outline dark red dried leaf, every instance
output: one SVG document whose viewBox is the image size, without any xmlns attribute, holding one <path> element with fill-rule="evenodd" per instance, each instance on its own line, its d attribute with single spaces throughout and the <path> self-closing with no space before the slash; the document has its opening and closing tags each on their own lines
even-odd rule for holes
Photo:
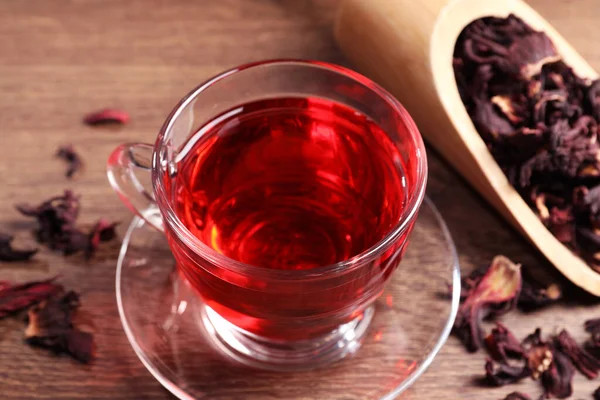
<svg viewBox="0 0 600 400">
<path fill-rule="evenodd" d="M 600 387 L 598 388 L 594 391 L 593 396 L 594 400 L 600 400 Z"/>
<path fill-rule="evenodd" d="M 0 319 L 23 310 L 38 302 L 39 302 L 61 291 L 62 286 L 54 282 L 55 278 L 43 281 L 36 281 L 13 285 L 8 282 L 0 282 Z"/>
<path fill-rule="evenodd" d="M 562 330 L 554 339 L 555 347 L 568 357 L 578 370 L 583 374 L 590 379 L 596 378 L 600 369 L 600 361 L 580 347 L 577 343 L 569 334 L 566 330 Z"/>
<path fill-rule="evenodd" d="M 51 297 L 30 309 L 28 313 L 28 323 L 25 333 L 25 339 L 28 344 L 49 349 L 55 353 L 67 353 L 80 362 L 86 363 L 92 360 L 95 349 L 93 338 L 89 333 L 80 331 L 74 327 L 72 321 L 75 310 L 80 306 L 79 297 L 75 292 L 71 291 Z"/>
<path fill-rule="evenodd" d="M 71 178 L 78 172 L 83 168 L 83 162 L 81 158 L 75 151 L 72 145 L 59 147 L 57 151 L 56 156 L 64 160 L 68 165 L 68 167 L 65 174 L 67 178 Z"/>
<path fill-rule="evenodd" d="M 37 253 L 37 249 L 22 250 L 14 249 L 11 244 L 13 237 L 4 233 L 0 233 L 0 261 L 10 262 L 17 261 L 22 261 L 29 260 L 33 255 Z"/>
<path fill-rule="evenodd" d="M 509 358 L 523 359 L 525 353 L 521 344 L 507 328 L 501 323 L 497 322 L 496 327 L 492 329 L 491 333 L 485 338 L 485 344 L 488 351 L 494 360 L 507 363 Z"/>
<path fill-rule="evenodd" d="M 469 351 L 475 351 L 482 346 L 484 335 L 481 323 L 484 318 L 498 316 L 506 313 L 515 307 L 521 287 L 521 276 L 520 265 L 515 264 L 503 255 L 495 257 L 486 273 L 469 292 L 459 309 L 454 326 L 453 332 L 465 345 Z"/>
<path fill-rule="evenodd" d="M 107 108 L 99 111 L 95 112 L 89 114 L 84 117 L 84 123 L 91 125 L 116 124 L 124 124 L 128 123 L 130 118 L 128 113 L 124 111 L 117 109 Z"/>
</svg>

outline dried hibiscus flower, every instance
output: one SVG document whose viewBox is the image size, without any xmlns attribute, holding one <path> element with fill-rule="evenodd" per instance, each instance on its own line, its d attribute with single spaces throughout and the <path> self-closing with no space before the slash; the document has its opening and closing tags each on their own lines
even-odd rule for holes
<svg viewBox="0 0 600 400">
<path fill-rule="evenodd" d="M 574 339 L 570 336 L 566 330 L 562 330 L 554 339 L 556 348 L 558 348 L 562 353 L 566 355 L 580 372 L 590 379 L 596 378 L 600 369 L 600 361 L 579 346 Z"/>
<path fill-rule="evenodd" d="M 72 145 L 63 146 L 58 149 L 56 156 L 64 160 L 68 165 L 68 167 L 65 174 L 67 178 L 71 178 L 78 172 L 83 168 L 83 162 L 79 155 L 75 151 Z"/>
<path fill-rule="evenodd" d="M 497 361 L 508 362 L 508 358 L 515 358 L 522 359 L 524 356 L 524 350 L 521 344 L 507 328 L 501 323 L 497 322 L 496 327 L 492 329 L 491 333 L 485 338 L 485 344 L 489 354 Z"/>
<path fill-rule="evenodd" d="M 130 118 L 128 113 L 124 111 L 116 109 L 106 108 L 89 114 L 84 117 L 84 123 L 90 125 L 113 124 L 124 124 L 128 123 Z"/>
<path fill-rule="evenodd" d="M 551 40 L 542 32 L 537 32 L 513 15 L 506 18 L 484 17 L 471 23 L 460 34 L 454 50 L 453 66 L 460 96 L 477 130 L 510 182 L 536 213 L 551 233 L 562 243 L 578 254 L 593 268 L 600 272 L 600 148 L 598 120 L 600 116 L 600 80 L 592 82 L 577 76 L 571 67 L 563 62 Z"/>
<path fill-rule="evenodd" d="M 481 324 L 483 319 L 504 314 L 515 307 L 521 287 L 521 274 L 520 265 L 514 263 L 504 256 L 496 256 L 485 274 L 468 292 L 459 309 L 454 326 L 453 332 L 465 345 L 469 351 L 475 351 L 483 345 L 484 333 Z"/>
<path fill-rule="evenodd" d="M 79 306 L 79 297 L 73 290 L 47 299 L 32 308 L 28 311 L 28 323 L 25 333 L 25 339 L 28 344 L 49 349 L 58 354 L 67 353 L 77 360 L 84 363 L 91 361 L 95 350 L 93 336 L 89 333 L 81 331 L 74 327 L 72 321 L 74 312 Z"/>
<path fill-rule="evenodd" d="M 518 308 L 524 311 L 531 311 L 539 309 L 556 302 L 562 298 L 562 290 L 560 286 L 556 284 L 551 284 L 545 287 L 537 283 L 534 283 L 523 274 L 521 291 L 519 293 L 517 304 Z M 460 297 L 461 301 L 465 300 L 468 294 L 479 282 L 483 277 L 489 268 L 489 266 L 483 266 L 474 270 L 468 275 L 461 277 L 461 293 Z"/>
<path fill-rule="evenodd" d="M 562 399 L 570 397 L 572 394 L 572 382 L 575 372 L 575 368 L 569 359 L 569 357 L 556 348 L 552 348 L 552 362 L 548 370 L 543 373 L 541 379 L 545 392 L 548 397 L 554 397 Z"/>
<path fill-rule="evenodd" d="M 4 261 L 8 262 L 15 261 L 20 261 L 29 260 L 33 255 L 37 253 L 37 249 L 22 250 L 14 249 L 11 244 L 13 237 L 4 233 L 0 233 L 0 261 Z"/>
<path fill-rule="evenodd" d="M 99 243 L 113 239 L 116 235 L 115 230 L 116 223 L 110 223 L 100 219 L 89 233 L 82 232 L 76 225 L 79 212 L 79 198 L 67 189 L 62 196 L 53 197 L 37 206 L 33 206 L 26 204 L 20 204 L 15 207 L 24 215 L 36 218 L 38 223 L 36 233 L 37 241 L 47 244 L 49 248 L 60 251 L 67 255 L 82 251 L 88 259 L 92 256 Z"/>
<path fill-rule="evenodd" d="M 36 218 L 39 225 L 36 232 L 36 236 L 39 242 L 47 244 L 51 249 L 63 251 L 66 254 L 71 254 L 81 249 L 85 239 L 75 227 L 75 223 L 79 214 L 79 198 L 67 189 L 62 196 L 55 196 L 37 206 L 33 206 L 26 204 L 20 204 L 15 207 L 24 215 Z"/>
<path fill-rule="evenodd" d="M 36 281 L 19 284 L 14 285 L 8 282 L 0 281 L 0 319 L 10 315 L 25 309 L 36 303 L 45 299 L 61 291 L 62 286 L 54 282 L 54 278 L 43 281 Z"/>
</svg>

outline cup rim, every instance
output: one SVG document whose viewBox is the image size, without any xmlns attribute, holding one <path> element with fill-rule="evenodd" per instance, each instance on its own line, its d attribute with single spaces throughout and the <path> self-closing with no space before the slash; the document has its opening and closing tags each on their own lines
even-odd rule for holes
<svg viewBox="0 0 600 400">
<path fill-rule="evenodd" d="M 387 249 L 410 225 L 415 218 L 425 195 L 428 169 L 425 145 L 415 122 L 401 103 L 385 89 L 365 76 L 347 68 L 331 63 L 321 61 L 292 59 L 273 59 L 248 63 L 227 70 L 209 79 L 192 90 L 176 105 L 161 128 L 155 142 L 152 160 L 152 184 L 159 210 L 167 225 L 172 229 L 180 240 L 195 253 L 224 269 L 245 275 L 275 279 L 289 280 L 316 279 L 340 273 L 344 274 L 359 268 L 367 261 L 374 258 L 381 252 Z M 416 146 L 417 167 L 416 172 L 415 193 L 401 213 L 398 223 L 380 240 L 362 252 L 348 259 L 336 263 L 318 267 L 308 270 L 275 270 L 252 265 L 238 261 L 216 251 L 196 237 L 191 232 L 181 221 L 167 198 L 166 188 L 160 170 L 159 154 L 166 143 L 164 139 L 184 110 L 205 90 L 216 83 L 238 72 L 254 68 L 277 66 L 286 64 L 322 69 L 342 75 L 361 84 L 379 96 L 391 106 L 404 124 Z"/>
</svg>

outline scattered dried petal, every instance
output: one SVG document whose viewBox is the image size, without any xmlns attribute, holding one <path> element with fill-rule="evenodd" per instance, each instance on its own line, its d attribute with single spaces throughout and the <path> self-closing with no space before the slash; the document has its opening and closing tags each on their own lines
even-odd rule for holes
<svg viewBox="0 0 600 400">
<path fill-rule="evenodd" d="M 560 399 L 569 398 L 572 394 L 572 382 L 575 371 L 575 368 L 567 356 L 557 349 L 555 348 L 551 349 L 553 358 L 549 369 L 542 374 L 542 382 L 546 395 L 550 397 L 555 397 Z"/>
<path fill-rule="evenodd" d="M 68 166 L 67 170 L 65 174 L 67 178 L 72 178 L 75 174 L 81 170 L 83 166 L 83 162 L 79 155 L 75 151 L 72 145 L 64 146 L 58 148 L 56 156 L 62 159 L 67 162 Z"/>
<path fill-rule="evenodd" d="M 574 339 L 570 336 L 566 330 L 562 330 L 555 339 L 555 345 L 562 353 L 566 355 L 580 372 L 590 379 L 596 378 L 600 369 L 600 361 L 587 352 L 578 345 Z"/>
<path fill-rule="evenodd" d="M 87 243 L 87 236 L 77 229 L 75 224 L 79 214 L 79 198 L 67 189 L 62 196 L 53 197 L 37 206 L 33 206 L 26 204 L 20 204 L 16 206 L 17 210 L 27 216 L 36 217 L 38 224 L 38 228 L 36 232 L 36 236 L 39 242 L 47 244 L 51 249 L 62 251 L 65 255 L 74 253 L 81 250 L 85 250 Z"/>
<path fill-rule="evenodd" d="M 489 353 L 495 360 L 507 363 L 509 358 L 514 358 L 521 359 L 524 355 L 524 350 L 521 345 L 521 344 L 507 328 L 501 323 L 497 322 L 496 327 L 492 329 L 491 333 L 486 337 L 485 341 L 486 347 Z"/>
<path fill-rule="evenodd" d="M 545 288 L 543 287 L 535 286 L 525 278 L 523 282 L 521 291 L 518 302 L 519 309 L 526 311 L 531 311 L 536 310 L 559 301 L 562 297 L 562 290 L 558 284 L 551 284 Z"/>
<path fill-rule="evenodd" d="M 124 111 L 116 109 L 107 108 L 99 111 L 95 112 L 89 114 L 84 117 L 84 123 L 91 125 L 111 124 L 113 123 L 120 124 L 124 124 L 128 123 L 130 118 L 128 113 Z"/>
<path fill-rule="evenodd" d="M 54 282 L 55 278 L 43 281 L 36 281 L 13 285 L 7 282 L 0 281 L 0 319 L 25 309 L 36 303 L 41 301 L 61 291 L 62 286 Z"/>
<path fill-rule="evenodd" d="M 110 223 L 103 219 L 99 220 L 94 226 L 89 233 L 82 232 L 76 225 L 79 212 L 79 199 L 72 192 L 67 190 L 63 196 L 56 196 L 36 206 L 25 204 L 15 206 L 23 215 L 37 218 L 38 228 L 35 233 L 39 242 L 47 244 L 52 250 L 58 250 L 67 255 L 83 251 L 87 259 L 94 254 L 100 242 L 109 241 L 116 237 L 115 227 L 118 223 Z"/>
<path fill-rule="evenodd" d="M 527 365 L 517 365 L 517 366 L 505 364 L 496 364 L 491 360 L 487 360 L 485 365 L 486 381 L 490 386 L 503 386 L 509 384 L 515 383 L 525 378 L 530 376 L 530 371 Z"/>
<path fill-rule="evenodd" d="M 469 351 L 475 351 L 482 346 L 484 335 L 480 322 L 487 317 L 498 316 L 506 313 L 515 307 L 521 287 L 521 276 L 520 265 L 514 263 L 504 256 L 496 256 L 486 273 L 469 293 L 461 305 L 455 322 L 453 332 L 465 345 Z"/>
<path fill-rule="evenodd" d="M 6 234 L 0 233 L 0 261 L 10 262 L 15 261 L 22 261 L 29 260 L 33 255 L 37 253 L 38 249 L 22 250 L 13 249 L 11 244 L 13 237 Z"/>
<path fill-rule="evenodd" d="M 95 348 L 93 337 L 88 333 L 80 331 L 73 326 L 72 320 L 74 312 L 79 306 L 79 297 L 75 292 L 71 291 L 50 298 L 31 308 L 28 313 L 28 325 L 25 331 L 25 339 L 28 344 L 49 349 L 58 354 L 67 353 L 77 360 L 84 363 L 91 361 Z"/>
</svg>

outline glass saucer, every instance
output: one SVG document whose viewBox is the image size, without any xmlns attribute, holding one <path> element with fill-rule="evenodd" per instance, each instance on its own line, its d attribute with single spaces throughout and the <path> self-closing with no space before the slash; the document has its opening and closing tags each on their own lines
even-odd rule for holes
<svg viewBox="0 0 600 400">
<path fill-rule="evenodd" d="M 270 399 L 336 400 L 393 399 L 409 387 L 429 366 L 449 335 L 458 307 L 460 284 L 459 267 L 455 248 L 445 224 L 432 202 L 426 198 L 410 238 L 410 244 L 399 267 L 387 284 L 384 292 L 375 304 L 375 312 L 359 350 L 353 355 L 331 364 L 307 371 L 283 372 L 252 369 L 235 362 L 217 350 L 203 335 L 202 303 L 174 272 L 174 262 L 164 236 L 136 217 L 132 222 L 123 241 L 116 272 L 116 293 L 119 312 L 126 335 L 141 361 L 163 386 L 180 399 Z"/>
</svg>

